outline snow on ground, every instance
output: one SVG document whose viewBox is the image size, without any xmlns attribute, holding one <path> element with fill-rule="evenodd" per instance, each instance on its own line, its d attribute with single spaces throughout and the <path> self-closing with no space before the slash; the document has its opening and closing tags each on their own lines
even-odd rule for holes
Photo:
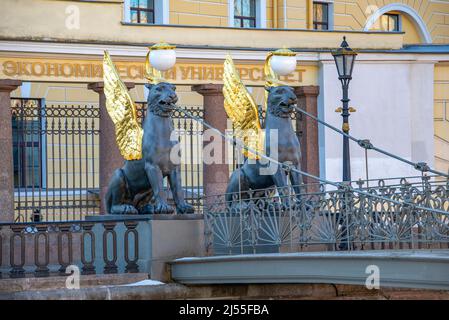
<svg viewBox="0 0 449 320">
<path fill-rule="evenodd" d="M 144 280 L 137 282 L 128 284 L 120 285 L 123 286 L 149 286 L 164 285 L 165 283 L 158 281 L 149 279 L 148 280 Z"/>
</svg>

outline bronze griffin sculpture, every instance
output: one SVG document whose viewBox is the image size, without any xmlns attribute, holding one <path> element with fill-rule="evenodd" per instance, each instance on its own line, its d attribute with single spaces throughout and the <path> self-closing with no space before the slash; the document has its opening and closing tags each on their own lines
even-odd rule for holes
<svg viewBox="0 0 449 320">
<path fill-rule="evenodd" d="M 245 158 L 243 165 L 232 173 L 226 192 L 226 201 L 231 202 L 236 194 L 241 194 L 243 198 L 245 192 L 251 190 L 259 190 L 274 187 L 279 191 L 288 185 L 286 170 L 281 166 L 288 163 L 289 167 L 299 169 L 301 156 L 299 140 L 293 128 L 290 115 L 294 110 L 297 103 L 297 98 L 292 88 L 281 82 L 271 69 L 268 55 L 265 66 L 266 86 L 266 106 L 265 129 L 261 127 L 258 108 L 251 95 L 241 81 L 230 56 L 226 59 L 224 69 L 224 84 L 223 91 L 225 99 L 224 107 L 234 126 L 234 135 L 241 139 L 247 148 L 243 151 Z M 290 170 L 289 175 L 291 184 L 296 194 L 300 195 L 300 186 L 303 182 L 301 174 L 294 170 Z M 274 159 L 282 165 L 267 161 L 264 155 Z M 273 138 L 277 136 L 277 142 Z"/>
<path fill-rule="evenodd" d="M 171 140 L 174 128 L 171 116 L 178 98 L 173 85 L 164 81 L 160 78 L 152 78 L 152 82 L 146 85 L 149 90 L 147 102 L 147 114 L 143 123 L 143 127 L 138 123 L 135 106 L 108 53 L 105 52 L 103 65 L 106 101 L 107 110 L 115 125 L 117 143 L 121 153 L 125 160 L 124 166 L 116 170 L 111 178 L 105 200 L 108 214 L 135 214 L 174 213 L 174 208 L 167 203 L 163 187 L 163 179 L 167 176 L 177 213 L 183 214 L 195 212 L 193 207 L 184 200 L 184 194 L 181 181 L 179 164 L 174 163 L 170 157 L 172 149 L 177 147 L 178 142 Z"/>
</svg>

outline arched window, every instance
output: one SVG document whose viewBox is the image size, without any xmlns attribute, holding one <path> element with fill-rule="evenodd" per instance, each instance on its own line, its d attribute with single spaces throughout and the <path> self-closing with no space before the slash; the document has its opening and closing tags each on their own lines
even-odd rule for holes
<svg viewBox="0 0 449 320">
<path fill-rule="evenodd" d="M 364 31 L 368 31 L 373 29 L 379 23 L 379 19 L 382 19 L 383 16 L 392 12 L 398 12 L 407 16 L 412 22 L 415 27 L 419 33 L 422 42 L 427 43 L 432 43 L 432 39 L 430 34 L 424 21 L 420 15 L 414 9 L 409 6 L 399 3 L 394 3 L 385 6 L 377 10 L 372 15 L 368 17 L 367 22 L 365 26 Z M 398 25 L 397 23 L 398 30 L 386 30 L 389 31 L 401 31 L 401 21 L 399 16 L 398 18 Z"/>
</svg>

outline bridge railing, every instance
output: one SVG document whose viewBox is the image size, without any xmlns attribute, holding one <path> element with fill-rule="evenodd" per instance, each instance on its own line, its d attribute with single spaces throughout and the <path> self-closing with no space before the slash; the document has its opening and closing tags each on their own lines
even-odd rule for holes
<svg viewBox="0 0 449 320">
<path fill-rule="evenodd" d="M 344 187 L 332 190 L 326 190 L 326 183 L 298 186 L 289 186 L 281 190 L 270 189 L 231 194 L 219 195 L 206 199 L 205 220 L 206 246 L 209 252 L 216 255 L 225 254 L 277 253 L 284 252 L 340 250 L 409 249 L 434 248 L 449 248 L 449 182 L 430 181 L 410 183 L 405 179 L 398 185 L 383 185 L 374 187 L 357 189 Z"/>
<path fill-rule="evenodd" d="M 44 277 L 69 274 L 77 269 L 81 275 L 98 274 L 149 272 L 147 251 L 148 241 L 147 226 L 149 218 L 131 218 L 124 216 L 123 218 L 105 219 L 98 217 L 92 217 L 88 220 L 64 222 L 12 223 L 0 223 L 0 278 Z"/>
</svg>

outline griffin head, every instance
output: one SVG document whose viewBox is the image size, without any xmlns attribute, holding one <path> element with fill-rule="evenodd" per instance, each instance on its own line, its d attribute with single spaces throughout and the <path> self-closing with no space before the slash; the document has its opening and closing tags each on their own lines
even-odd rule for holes
<svg viewBox="0 0 449 320">
<path fill-rule="evenodd" d="M 292 88 L 288 86 L 276 86 L 272 87 L 265 87 L 268 92 L 268 101 L 267 99 L 268 112 L 276 116 L 281 117 L 289 117 L 294 110 L 294 108 L 297 103 L 297 98 Z"/>
<path fill-rule="evenodd" d="M 162 82 L 157 84 L 147 84 L 145 85 L 149 90 L 147 102 L 148 110 L 162 116 L 168 117 L 174 109 L 176 102 L 177 104 L 178 98 L 176 92 L 175 93 L 176 88 L 174 85 L 166 82 Z"/>
</svg>

